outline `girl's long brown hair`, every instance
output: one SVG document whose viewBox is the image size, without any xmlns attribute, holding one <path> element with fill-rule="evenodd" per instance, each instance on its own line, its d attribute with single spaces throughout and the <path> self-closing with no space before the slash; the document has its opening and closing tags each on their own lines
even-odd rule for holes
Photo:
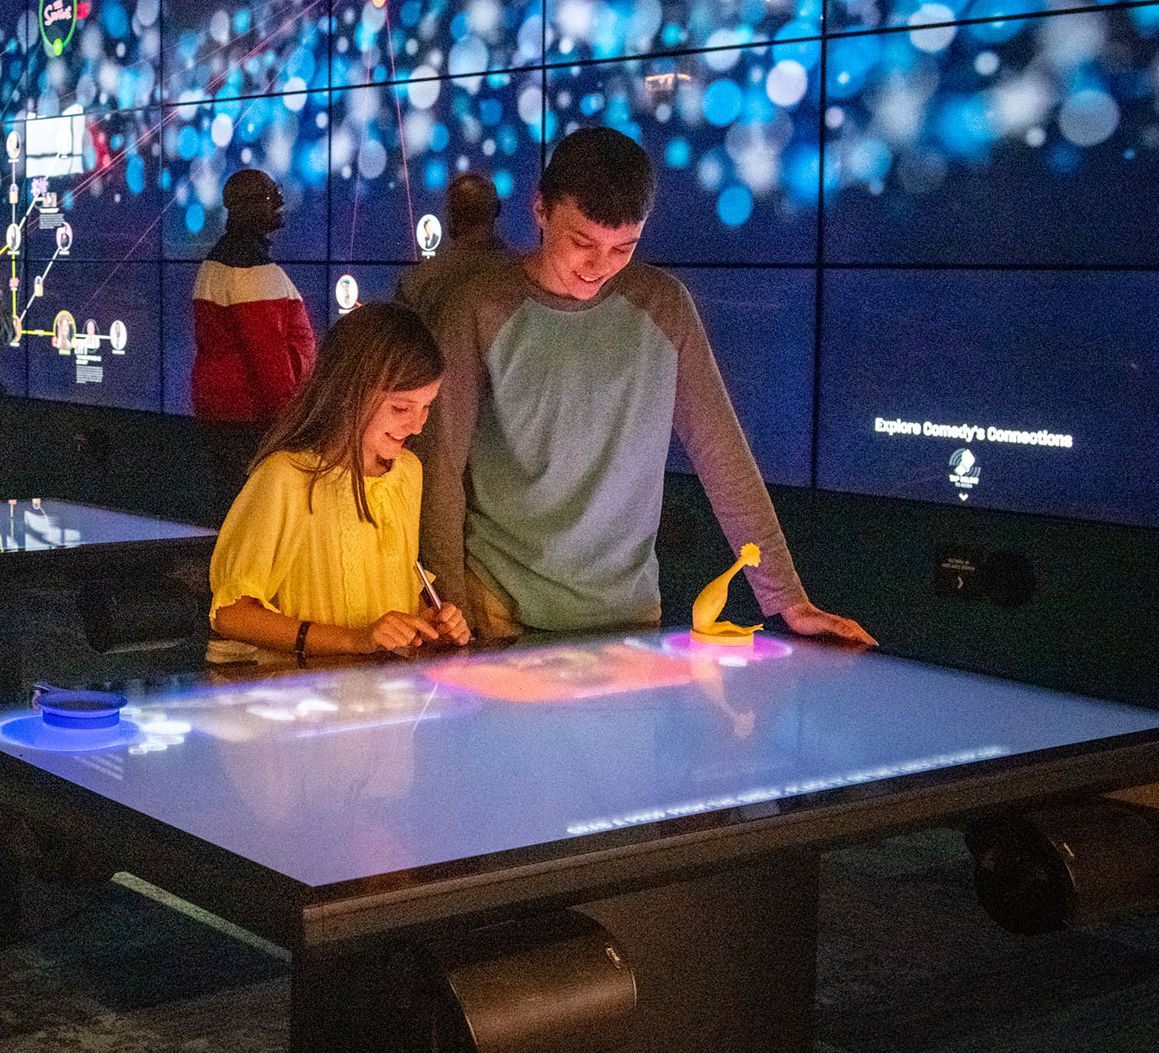
<svg viewBox="0 0 1159 1053">
<path fill-rule="evenodd" d="M 363 435 L 371 419 L 388 393 L 423 388 L 441 378 L 445 364 L 435 341 L 418 315 L 399 304 L 372 303 L 360 306 L 338 320 L 330 329 L 320 347 L 313 372 L 265 435 L 251 463 L 250 471 L 264 458 L 276 452 L 314 452 L 320 463 L 313 469 L 307 498 L 311 512 L 314 487 L 321 476 L 348 468 L 359 518 L 375 524 L 366 496 L 362 450 Z"/>
</svg>

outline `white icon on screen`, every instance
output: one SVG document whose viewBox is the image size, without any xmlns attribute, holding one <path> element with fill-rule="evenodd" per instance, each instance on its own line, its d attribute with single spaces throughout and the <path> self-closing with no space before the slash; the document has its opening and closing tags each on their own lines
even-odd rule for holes
<svg viewBox="0 0 1159 1053">
<path fill-rule="evenodd" d="M 347 273 L 338 278 L 335 289 L 335 295 L 341 313 L 345 314 L 354 309 L 358 304 L 359 289 L 356 279 Z"/>
<path fill-rule="evenodd" d="M 434 256 L 442 239 L 442 228 L 439 219 L 431 214 L 426 214 L 419 219 L 416 229 L 416 235 L 419 247 L 423 256 L 428 258 Z"/>
<path fill-rule="evenodd" d="M 127 328 L 124 322 L 120 320 L 115 320 L 111 323 L 109 338 L 112 349 L 114 353 L 122 353 L 125 349 L 128 339 Z"/>
<path fill-rule="evenodd" d="M 978 484 L 980 476 L 980 469 L 977 464 L 977 457 L 967 448 L 959 448 L 953 452 L 949 460 L 950 473 L 949 480 L 959 492 L 958 496 L 961 501 L 966 501 L 971 490 Z"/>
</svg>

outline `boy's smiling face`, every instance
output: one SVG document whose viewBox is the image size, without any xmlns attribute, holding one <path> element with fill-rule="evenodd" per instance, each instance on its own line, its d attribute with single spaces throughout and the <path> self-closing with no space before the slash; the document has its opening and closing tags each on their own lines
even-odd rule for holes
<svg viewBox="0 0 1159 1053">
<path fill-rule="evenodd" d="M 586 217 L 572 196 L 565 196 L 548 206 L 538 194 L 534 204 L 534 215 L 543 234 L 543 245 L 529 258 L 529 269 L 535 281 L 549 292 L 579 300 L 594 298 L 607 282 L 630 262 L 644 227 L 644 222 L 624 224 L 614 228 L 606 227 Z"/>
</svg>

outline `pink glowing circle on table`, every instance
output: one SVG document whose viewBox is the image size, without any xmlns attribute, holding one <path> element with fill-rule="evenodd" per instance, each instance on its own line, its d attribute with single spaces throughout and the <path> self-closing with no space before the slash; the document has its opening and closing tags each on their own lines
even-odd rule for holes
<svg viewBox="0 0 1159 1053">
<path fill-rule="evenodd" d="M 768 661 L 787 657 L 793 653 L 792 647 L 782 641 L 759 632 L 755 634 L 752 645 L 744 646 L 704 643 L 692 639 L 688 631 L 669 633 L 662 638 L 661 643 L 665 652 L 689 656 L 727 658 L 733 661 L 754 662 Z"/>
</svg>

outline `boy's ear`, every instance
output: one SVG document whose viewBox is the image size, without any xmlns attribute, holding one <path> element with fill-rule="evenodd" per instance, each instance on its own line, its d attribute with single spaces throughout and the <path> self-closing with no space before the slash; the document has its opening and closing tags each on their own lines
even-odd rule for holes
<svg viewBox="0 0 1159 1053">
<path fill-rule="evenodd" d="M 532 208 L 533 214 L 540 229 L 544 227 L 548 217 L 548 209 L 541 193 L 537 192 L 533 201 Z"/>
</svg>

